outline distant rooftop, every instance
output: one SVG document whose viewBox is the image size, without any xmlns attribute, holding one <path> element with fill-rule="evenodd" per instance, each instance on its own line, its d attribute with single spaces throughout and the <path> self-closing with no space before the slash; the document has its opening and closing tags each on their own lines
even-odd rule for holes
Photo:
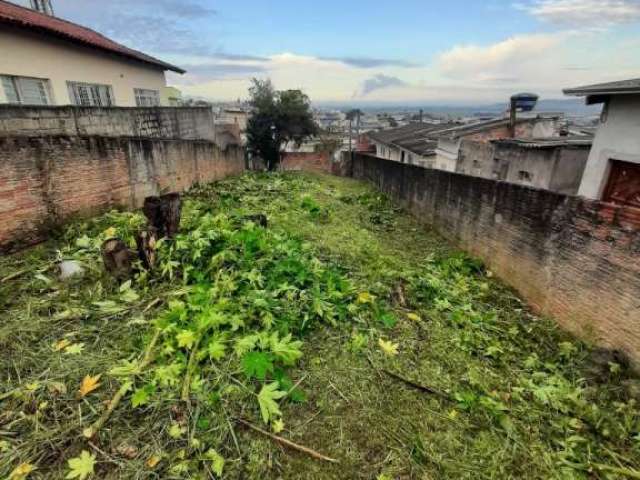
<svg viewBox="0 0 640 480">
<path fill-rule="evenodd" d="M 186 73 L 183 69 L 122 45 L 93 30 L 80 25 L 5 1 L 0 0 L 0 25 L 7 25 L 55 37 L 81 45 L 148 64 L 161 69 L 174 71 L 178 73 Z"/>
<path fill-rule="evenodd" d="M 437 131 L 437 137 L 444 138 L 456 139 L 460 137 L 498 128 L 508 126 L 510 122 L 509 118 L 505 117 L 501 117 L 488 120 L 466 124 L 443 130 Z M 544 119 L 551 119 L 558 118 L 562 115 L 558 113 L 519 113 L 516 122 L 519 124 Z"/>
<path fill-rule="evenodd" d="M 366 133 L 369 137 L 376 142 L 401 148 L 421 156 L 435 155 L 435 150 L 437 146 L 437 141 L 432 135 L 439 130 L 450 128 L 452 124 L 411 123 L 401 127 Z"/>
</svg>

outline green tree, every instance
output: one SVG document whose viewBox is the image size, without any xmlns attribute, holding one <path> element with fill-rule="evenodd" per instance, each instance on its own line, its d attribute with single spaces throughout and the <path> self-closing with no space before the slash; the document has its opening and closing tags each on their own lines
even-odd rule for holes
<svg viewBox="0 0 640 480">
<path fill-rule="evenodd" d="M 282 145 L 292 141 L 298 146 L 306 139 L 317 134 L 318 128 L 313 119 L 309 98 L 299 90 L 292 90 L 276 91 L 270 80 L 253 79 L 249 90 L 252 113 L 247 126 L 247 145 L 249 153 L 263 158 L 269 171 L 275 170 L 280 160 L 280 153 Z"/>
</svg>

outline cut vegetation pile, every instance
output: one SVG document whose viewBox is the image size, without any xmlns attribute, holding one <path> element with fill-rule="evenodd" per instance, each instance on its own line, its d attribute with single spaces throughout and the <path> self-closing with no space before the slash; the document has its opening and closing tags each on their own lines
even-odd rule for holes
<svg viewBox="0 0 640 480">
<path fill-rule="evenodd" d="M 155 267 L 118 282 L 104 272 L 99 246 L 115 235 L 132 247 L 146 219 L 140 213 L 114 212 L 70 224 L 51 241 L 28 251 L 0 259 L 0 352 L 0 478 L 101 478 L 105 479 L 184 478 L 396 479 L 421 478 L 640 478 L 640 388 L 618 355 L 592 349 L 558 331 L 551 322 L 532 315 L 515 294 L 493 279 L 482 263 L 452 249 L 442 238 L 424 229 L 366 185 L 330 176 L 251 175 L 195 188 L 185 196 L 180 231 L 174 240 L 160 240 Z M 62 281 L 57 271 L 60 260 L 77 260 L 84 271 Z"/>
</svg>

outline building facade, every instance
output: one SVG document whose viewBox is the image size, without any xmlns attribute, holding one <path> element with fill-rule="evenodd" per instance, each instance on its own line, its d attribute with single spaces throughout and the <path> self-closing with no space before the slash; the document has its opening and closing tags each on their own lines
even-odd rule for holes
<svg viewBox="0 0 640 480">
<path fill-rule="evenodd" d="M 166 86 L 165 71 L 170 70 L 184 74 L 182 69 L 121 45 L 92 30 L 73 23 L 0 0 L 0 50 L 2 57 L 0 64 L 0 103 L 39 105 L 124 106 L 169 106 L 169 97 L 162 92 Z"/>
<path fill-rule="evenodd" d="M 594 85 L 564 90 L 565 94 L 586 97 L 587 104 L 603 104 L 601 117 L 579 191 L 580 195 L 588 198 L 640 207 L 640 78 Z"/>
<path fill-rule="evenodd" d="M 459 173 L 548 190 L 569 195 L 577 195 L 592 142 L 591 137 L 553 137 L 534 139 L 511 139 L 495 140 L 488 143 L 466 140 L 461 143 L 460 154 L 456 169 Z"/>
<path fill-rule="evenodd" d="M 434 163 L 434 167 L 442 170 L 455 172 L 460 152 L 461 145 L 463 140 L 469 140 L 484 143 L 494 140 L 509 138 L 545 138 L 558 136 L 561 116 L 556 114 L 536 114 L 524 116 L 518 119 L 513 127 L 508 118 L 500 118 L 458 126 L 438 132 L 437 139 L 436 157 Z"/>
</svg>

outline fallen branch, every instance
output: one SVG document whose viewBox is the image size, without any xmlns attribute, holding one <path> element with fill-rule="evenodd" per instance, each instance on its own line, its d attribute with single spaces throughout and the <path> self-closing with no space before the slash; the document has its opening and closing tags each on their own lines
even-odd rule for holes
<svg viewBox="0 0 640 480">
<path fill-rule="evenodd" d="M 152 340 L 145 351 L 142 362 L 139 367 L 140 371 L 147 367 L 153 360 L 153 350 L 158 341 L 161 334 L 161 330 L 157 329 Z"/>
<path fill-rule="evenodd" d="M 142 313 L 146 313 L 154 307 L 162 302 L 164 300 L 161 298 L 156 298 L 156 299 L 149 303 L 143 311 Z"/>
<path fill-rule="evenodd" d="M 89 439 L 94 437 L 104 425 L 123 398 L 129 391 L 133 387 L 133 383 L 127 380 L 120 388 L 116 394 L 109 403 L 107 410 L 102 415 L 92 426 L 84 430 L 83 431 L 83 436 Z"/>
<path fill-rule="evenodd" d="M 29 271 L 29 269 L 24 269 L 13 273 L 5 277 L 0 280 L 0 283 L 5 283 L 18 278 L 23 275 Z"/>
<path fill-rule="evenodd" d="M 306 454 L 318 460 L 334 463 L 339 463 L 339 461 L 324 455 L 316 451 L 301 445 L 295 443 L 266 431 L 240 418 L 236 418 L 235 420 L 253 430 L 285 446 Z"/>
<path fill-rule="evenodd" d="M 405 378 L 395 373 L 385 369 L 381 369 L 382 372 L 395 379 L 413 388 L 421 391 L 426 393 L 433 394 L 446 400 L 451 400 L 451 398 L 446 394 L 432 387 L 419 384 L 411 380 Z"/>
<path fill-rule="evenodd" d="M 109 403 L 108 407 L 98 420 L 90 427 L 83 430 L 83 436 L 89 439 L 94 437 L 106 423 L 113 412 L 127 393 L 130 391 L 133 386 L 133 382 L 127 380 L 116 393 Z M 162 331 L 157 329 L 152 340 L 146 349 L 139 367 L 140 374 L 153 360 L 153 351 Z"/>
</svg>

